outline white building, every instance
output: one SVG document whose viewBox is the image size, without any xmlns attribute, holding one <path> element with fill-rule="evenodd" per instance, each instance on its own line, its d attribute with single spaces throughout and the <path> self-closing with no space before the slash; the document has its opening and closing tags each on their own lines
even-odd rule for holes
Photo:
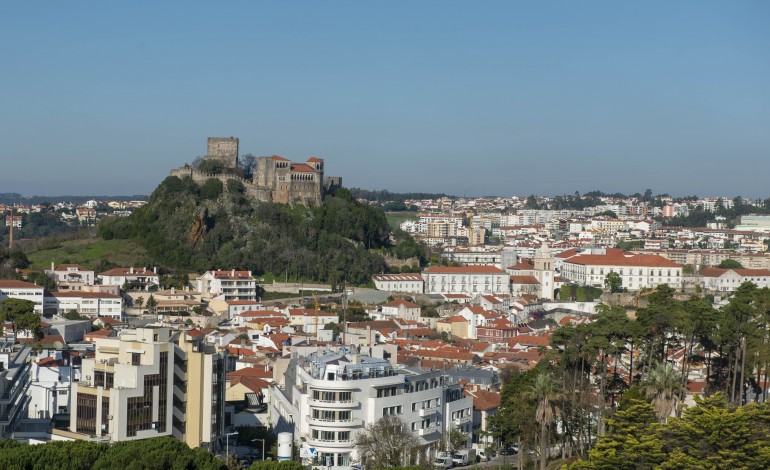
<svg viewBox="0 0 770 470">
<path fill-rule="evenodd" d="M 58 314 L 65 314 L 71 310 L 75 310 L 82 315 L 92 318 L 101 317 L 110 317 L 118 320 L 122 320 L 123 304 L 123 300 L 120 295 L 97 292 L 91 292 L 75 291 L 73 292 L 55 292 L 45 297 L 45 306 L 46 312 L 54 312 Z"/>
<path fill-rule="evenodd" d="M 456 381 L 433 370 L 414 368 L 396 368 L 387 360 L 362 355 L 331 352 L 301 357 L 294 351 L 285 373 L 278 377 L 279 383 L 271 395 L 271 421 L 275 424 L 277 432 L 291 432 L 303 448 L 315 448 L 320 463 L 325 465 L 328 457 L 333 468 L 347 467 L 360 460 L 354 447 L 355 436 L 364 430 L 366 424 L 375 422 L 385 415 L 397 415 L 419 440 L 423 447 L 421 458 L 426 462 L 430 457 L 430 445 L 439 442 L 453 427 L 471 435 L 472 429 L 472 400 L 464 397 L 462 388 Z"/>
<path fill-rule="evenodd" d="M 224 296 L 224 301 L 232 301 L 236 300 L 247 301 L 254 301 L 258 300 L 257 291 L 257 284 L 250 271 L 243 271 L 232 270 L 228 271 L 208 271 L 194 281 L 196 290 L 205 296 L 213 298 L 214 297 Z"/>
<path fill-rule="evenodd" d="M 25 417 L 28 391 L 30 384 L 30 373 L 27 361 L 32 349 L 27 346 L 15 348 L 15 338 L 0 336 L 0 438 L 10 438 L 16 424 L 18 420 Z"/>
<path fill-rule="evenodd" d="M 414 303 L 406 300 L 402 298 L 398 298 L 382 306 L 382 315 L 392 318 L 399 318 L 412 321 L 421 321 L 421 307 Z"/>
<path fill-rule="evenodd" d="M 42 315 L 44 306 L 44 288 L 36 284 L 15 280 L 0 280 L 0 301 L 8 298 L 12 298 L 32 301 L 35 304 L 34 311 Z"/>
<path fill-rule="evenodd" d="M 510 284 L 508 274 L 496 266 L 465 266 L 461 267 L 429 267 L 422 273 L 425 280 L 425 294 L 466 294 L 470 295 L 481 294 L 510 294 Z"/>
<path fill-rule="evenodd" d="M 424 281 L 421 273 L 406 273 L 402 274 L 387 274 L 373 275 L 376 290 L 395 292 L 421 294 L 424 290 Z"/>
<path fill-rule="evenodd" d="M 84 286 L 90 286 L 94 284 L 95 280 L 95 272 L 91 270 L 86 270 L 77 264 L 62 264 L 55 266 L 51 262 L 51 269 L 45 271 L 45 274 L 50 277 L 56 282 L 60 289 L 80 290 Z"/>
<path fill-rule="evenodd" d="M 134 289 L 148 290 L 152 286 L 159 286 L 159 276 L 155 267 L 152 271 L 144 267 L 140 268 L 128 267 L 130 268 L 114 268 L 104 272 L 99 273 L 97 277 L 102 285 L 113 285 L 122 286 L 128 283 Z"/>
<path fill-rule="evenodd" d="M 734 269 L 704 268 L 700 273 L 702 277 L 704 289 L 715 291 L 726 291 L 730 292 L 736 290 L 743 282 L 752 282 L 760 288 L 770 287 L 770 270 L 764 269 Z"/>
<path fill-rule="evenodd" d="M 75 368 L 73 366 L 70 351 L 50 350 L 44 350 L 36 357 L 36 361 L 31 363 L 31 381 L 29 389 L 29 402 L 27 406 L 27 417 L 35 419 L 51 419 L 56 415 L 68 415 L 70 408 L 70 390 L 74 377 Z"/>
<path fill-rule="evenodd" d="M 561 276 L 564 281 L 578 284 L 603 288 L 607 274 L 613 272 L 618 273 L 622 281 L 622 287 L 631 290 L 638 290 L 644 288 L 653 288 L 661 284 L 666 284 L 670 287 L 677 289 L 681 287 L 682 281 L 682 266 L 658 255 L 635 254 L 616 249 L 600 249 L 600 253 L 584 254 L 579 253 L 562 260 L 561 267 Z"/>
</svg>

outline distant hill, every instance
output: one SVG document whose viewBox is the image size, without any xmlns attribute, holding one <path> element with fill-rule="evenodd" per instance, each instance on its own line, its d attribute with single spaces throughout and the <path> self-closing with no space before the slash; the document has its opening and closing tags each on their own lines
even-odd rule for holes
<svg viewBox="0 0 770 470">
<path fill-rule="evenodd" d="M 200 186 L 190 179 L 171 176 L 163 181 L 150 196 L 147 204 L 128 217 L 104 219 L 99 225 L 98 232 L 104 239 L 123 238 L 133 239 L 146 249 L 150 257 L 165 267 L 201 271 L 208 269 L 250 269 L 258 275 L 270 274 L 280 279 L 313 279 L 337 285 L 344 280 L 348 283 L 361 284 L 367 282 L 371 275 L 387 270 L 383 257 L 375 249 L 388 247 L 390 230 L 383 212 L 356 201 L 347 189 L 339 189 L 331 196 L 325 198 L 322 205 L 312 208 L 260 202 L 247 198 L 243 184 L 233 179 L 225 184 L 212 178 Z"/>
<path fill-rule="evenodd" d="M 148 195 L 97 196 L 82 196 L 67 195 L 59 196 L 23 196 L 17 193 L 0 193 L 0 203 L 5 204 L 42 204 L 47 202 L 53 204 L 61 202 L 69 202 L 78 204 L 83 203 L 89 200 L 106 201 L 123 201 L 146 200 Z"/>
</svg>

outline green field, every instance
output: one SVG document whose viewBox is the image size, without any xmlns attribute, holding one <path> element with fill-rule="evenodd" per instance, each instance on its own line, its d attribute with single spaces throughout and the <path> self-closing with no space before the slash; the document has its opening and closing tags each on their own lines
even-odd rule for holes
<svg viewBox="0 0 770 470">
<path fill-rule="evenodd" d="M 386 212 L 387 221 L 391 229 L 398 229 L 401 223 L 407 220 L 418 220 L 418 212 L 398 211 L 400 212 Z"/>
<path fill-rule="evenodd" d="M 33 268 L 49 269 L 52 261 L 56 264 L 67 263 L 80 264 L 87 268 L 94 269 L 100 261 L 105 260 L 118 266 L 144 266 L 149 267 L 149 258 L 145 250 L 132 240 L 104 240 L 98 238 L 94 239 L 83 239 L 63 241 L 55 247 L 36 251 L 27 254 Z"/>
</svg>

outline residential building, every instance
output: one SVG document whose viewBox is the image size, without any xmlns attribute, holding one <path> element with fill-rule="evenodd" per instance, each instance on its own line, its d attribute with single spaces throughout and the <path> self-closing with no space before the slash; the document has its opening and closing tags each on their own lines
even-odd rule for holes
<svg viewBox="0 0 770 470">
<path fill-rule="evenodd" d="M 211 298 L 223 296 L 225 301 L 258 301 L 257 288 L 257 283 L 250 271 L 238 271 L 233 269 L 228 271 L 215 270 L 206 272 L 194 281 L 196 290 L 205 296 Z"/>
<path fill-rule="evenodd" d="M 313 353 L 305 357 L 293 353 L 284 373 L 275 375 L 280 384 L 272 389 L 271 402 L 271 418 L 277 432 L 292 432 L 301 446 L 315 448 L 319 461 L 335 467 L 348 466 L 360 459 L 355 450 L 354 442 L 356 435 L 364 430 L 367 423 L 373 423 L 385 415 L 397 415 L 419 440 L 422 447 L 422 462 L 430 458 L 430 445 L 439 442 L 453 428 L 470 434 L 472 430 L 472 400 L 465 397 L 459 384 L 436 370 L 393 366 L 388 360 L 362 355 L 327 351 L 321 354 Z"/>
<path fill-rule="evenodd" d="M 424 281 L 421 273 L 404 273 L 402 274 L 381 274 L 372 276 L 377 290 L 404 293 L 422 294 L 424 290 Z"/>
<path fill-rule="evenodd" d="M 509 278 L 506 272 L 495 266 L 477 266 L 445 267 L 439 266 L 427 268 L 422 274 L 425 281 L 425 293 L 430 294 L 467 294 L 471 295 L 480 294 L 510 294 L 510 285 Z"/>
<path fill-rule="evenodd" d="M 68 350 L 43 350 L 31 364 L 31 381 L 29 389 L 29 403 L 27 407 L 27 417 L 35 419 L 52 419 L 56 417 L 63 417 L 68 420 L 70 407 L 70 387 L 75 378 L 76 364 L 79 365 L 79 357 Z"/>
<path fill-rule="evenodd" d="M 95 292 L 73 291 L 71 292 L 54 292 L 45 297 L 45 309 L 46 313 L 64 314 L 72 310 L 90 318 L 103 317 L 110 317 L 118 320 L 122 320 L 123 310 L 123 300 L 121 296 L 115 294 Z"/>
<path fill-rule="evenodd" d="M 21 229 L 23 220 L 21 215 L 16 216 L 12 215 L 8 215 L 10 216 L 6 216 L 5 225 L 7 227 L 13 226 L 13 228 L 17 229 Z"/>
<path fill-rule="evenodd" d="M 51 269 L 45 271 L 45 274 L 53 279 L 60 290 L 82 290 L 84 286 L 92 286 L 95 281 L 95 272 L 91 270 L 87 270 L 77 264 L 62 264 L 55 266 L 51 262 Z"/>
<path fill-rule="evenodd" d="M 398 298 L 382 306 L 382 315 L 392 318 L 394 317 L 412 321 L 420 321 L 421 317 L 421 307 L 414 303 L 401 298 Z"/>
<path fill-rule="evenodd" d="M 138 268 L 131 267 L 127 268 L 114 268 L 104 272 L 99 273 L 97 277 L 102 285 L 115 285 L 119 286 L 128 285 L 131 289 L 138 290 L 148 290 L 153 286 L 159 286 L 160 283 L 156 268 L 148 271 L 146 267 Z"/>
<path fill-rule="evenodd" d="M 0 438 L 10 438 L 18 420 L 26 416 L 28 400 L 28 391 L 30 384 L 30 366 L 28 358 L 32 350 L 28 345 L 15 345 L 15 337 L 6 337 L 0 336 Z"/>
<path fill-rule="evenodd" d="M 34 311 L 42 315 L 44 307 L 44 288 L 35 284 L 27 282 L 15 280 L 0 280 L 0 301 L 8 298 L 12 298 L 32 301 L 34 304 Z"/>
</svg>

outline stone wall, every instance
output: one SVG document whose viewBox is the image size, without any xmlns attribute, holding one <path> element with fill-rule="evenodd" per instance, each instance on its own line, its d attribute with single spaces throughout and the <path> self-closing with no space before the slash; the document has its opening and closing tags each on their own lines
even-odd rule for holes
<svg viewBox="0 0 770 470">
<path fill-rule="evenodd" d="M 238 162 L 239 139 L 234 137 L 222 138 L 224 137 L 209 137 L 207 145 L 207 157 L 219 159 L 227 168 L 237 168 Z"/>
</svg>

